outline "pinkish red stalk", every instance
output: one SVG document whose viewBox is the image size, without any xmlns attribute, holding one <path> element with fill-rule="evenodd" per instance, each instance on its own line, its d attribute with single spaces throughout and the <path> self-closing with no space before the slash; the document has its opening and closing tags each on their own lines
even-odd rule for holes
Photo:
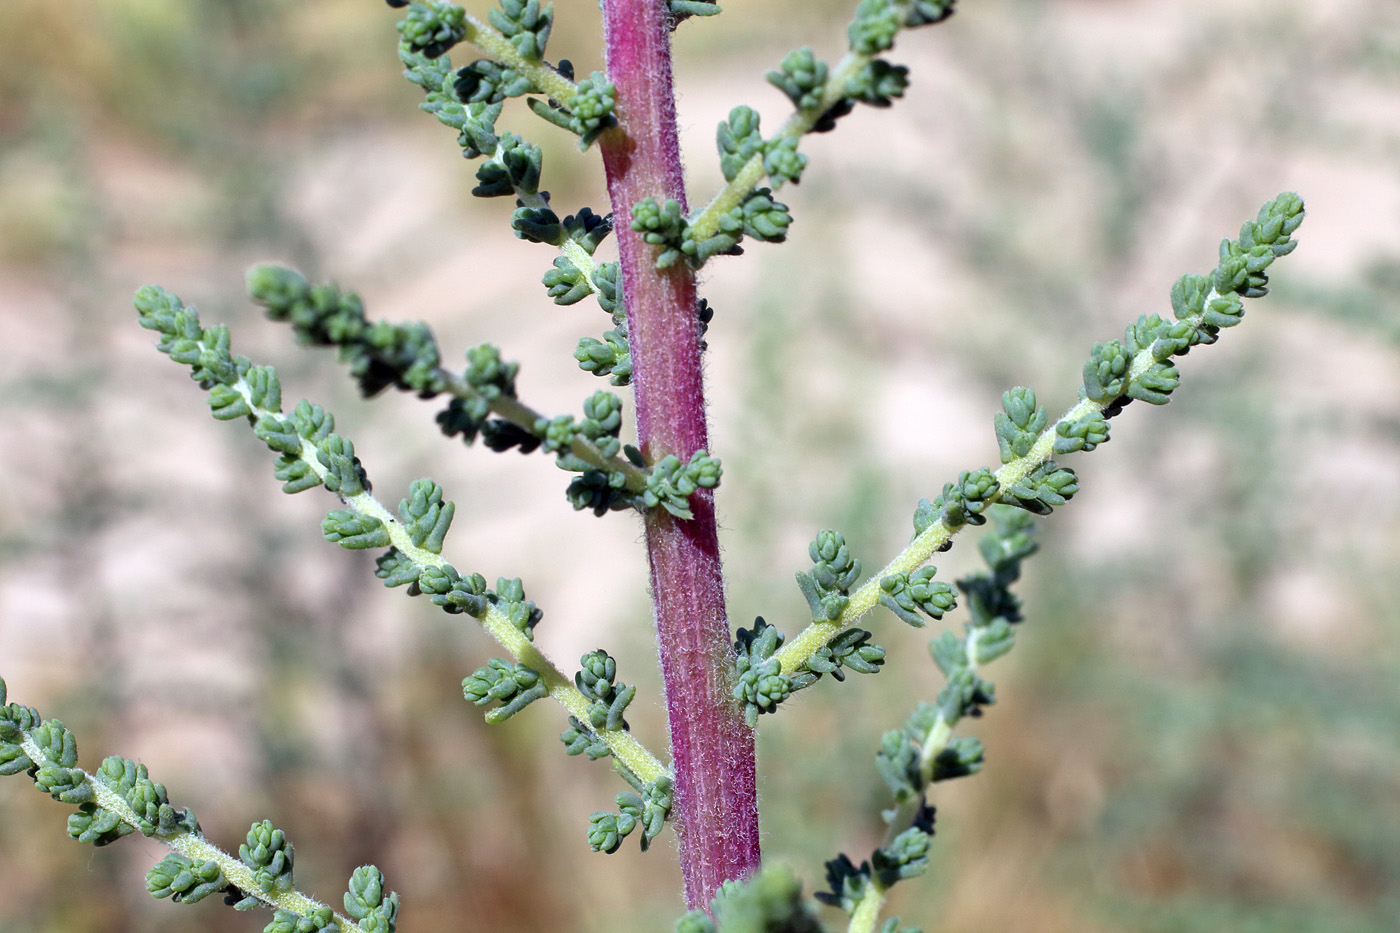
<svg viewBox="0 0 1400 933">
<path fill-rule="evenodd" d="M 734 655 L 726 610 L 712 493 L 701 489 L 690 498 L 694 519 L 678 520 L 659 508 L 650 512 L 645 527 L 660 658 L 664 678 L 676 783 L 673 809 L 688 908 L 706 908 L 716 888 L 725 880 L 743 878 L 757 870 L 760 858 L 756 789 L 754 738 L 730 692 Z M 687 462 L 695 450 L 709 447 L 697 325 L 695 275 L 680 261 L 664 272 L 654 268 L 655 250 L 630 229 L 631 206 L 647 197 L 687 203 L 677 137 L 665 0 L 604 0 L 608 79 L 616 85 L 616 114 L 621 125 L 600 138 L 620 252 L 622 292 L 627 314 L 640 448 L 652 463 L 670 453 Z"/>
</svg>

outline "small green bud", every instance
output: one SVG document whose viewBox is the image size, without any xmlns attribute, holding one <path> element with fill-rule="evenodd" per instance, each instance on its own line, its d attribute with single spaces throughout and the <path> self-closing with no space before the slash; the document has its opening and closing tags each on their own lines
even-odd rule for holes
<svg viewBox="0 0 1400 933">
<path fill-rule="evenodd" d="M 553 24 L 553 3 L 542 4 L 537 0 L 500 0 L 500 8 L 488 11 L 488 19 L 491 25 L 507 37 L 523 58 L 537 62 L 542 59 Z"/>
<path fill-rule="evenodd" d="M 732 181 L 754 156 L 764 151 L 764 142 L 759 131 L 760 119 L 756 111 L 746 106 L 738 106 L 731 110 L 727 120 L 719 124 L 716 135 L 716 140 L 721 159 L 721 169 L 726 181 Z"/>
<path fill-rule="evenodd" d="M 882 108 L 891 106 L 893 100 L 902 97 L 908 86 L 908 69 L 903 66 L 894 65 L 882 59 L 873 59 L 847 80 L 845 91 L 849 98 L 873 106 Z"/>
<path fill-rule="evenodd" d="M 388 531 L 378 518 L 347 509 L 337 509 L 328 513 L 322 524 L 323 535 L 327 541 L 338 544 L 348 549 L 360 549 L 388 547 L 391 543 Z"/>
<path fill-rule="evenodd" d="M 808 157 L 797 149 L 799 141 L 797 137 L 780 137 L 766 142 L 764 150 L 764 168 L 775 189 L 786 182 L 799 183 L 808 161 Z"/>
<path fill-rule="evenodd" d="M 594 852 L 614 853 L 620 848 L 622 840 L 636 827 L 636 819 L 630 815 L 600 811 L 591 814 L 588 838 L 590 847 Z"/>
<path fill-rule="evenodd" d="M 148 871 L 146 878 L 147 891 L 157 898 L 170 897 L 174 902 L 194 903 L 227 887 L 228 883 L 217 863 L 211 860 L 199 864 L 176 852 L 168 855 Z"/>
<path fill-rule="evenodd" d="M 593 72 L 591 76 L 578 84 L 578 93 L 566 101 L 566 108 L 570 115 L 569 128 L 580 137 L 580 149 L 585 149 L 605 131 L 616 124 L 613 113 L 617 88 L 600 72 Z"/>
<path fill-rule="evenodd" d="M 931 781 L 936 782 L 972 775 L 980 771 L 984 763 L 985 750 L 981 741 L 974 737 L 961 736 L 951 739 L 946 747 L 935 757 Z"/>
<path fill-rule="evenodd" d="M 667 268 L 681 257 L 688 223 L 683 215 L 678 201 L 669 198 L 664 205 L 659 204 L 654 197 L 647 197 L 632 207 L 631 229 L 641 234 L 644 241 L 652 245 L 665 247 L 657 257 L 657 268 Z"/>
<path fill-rule="evenodd" d="M 461 41 L 466 35 L 465 11 L 461 7 L 438 0 L 427 0 L 426 3 L 410 3 L 406 18 L 397 24 L 404 45 L 430 59 L 439 57 Z"/>
<path fill-rule="evenodd" d="M 343 900 L 346 913 L 353 919 L 361 922 L 362 928 L 390 933 L 394 930 L 399 904 L 398 894 L 385 892 L 385 878 L 375 866 L 361 866 L 353 872 L 347 892 Z"/>
<path fill-rule="evenodd" d="M 932 832 L 919 827 L 910 827 L 895 838 L 889 845 L 876 850 L 872 856 L 871 862 L 873 874 L 887 888 L 899 880 L 904 880 L 924 874 L 928 867 L 928 851 Z"/>
<path fill-rule="evenodd" d="M 496 154 L 479 167 L 476 173 L 478 184 L 472 191 L 473 196 L 482 197 L 513 196 L 518 197 L 538 195 L 542 169 L 542 151 L 533 144 L 512 133 L 506 133 L 500 137 Z M 559 223 L 556 215 L 552 223 Z"/>
<path fill-rule="evenodd" d="M 1045 461 L 1024 478 L 1004 489 L 1002 501 L 1040 515 L 1049 515 L 1053 508 L 1062 505 L 1078 491 L 1077 478 L 1072 470 L 1061 468 L 1053 461 Z"/>
<path fill-rule="evenodd" d="M 526 75 L 501 63 L 486 59 L 479 59 L 458 70 L 454 76 L 452 85 L 457 99 L 464 105 L 479 104 L 493 106 L 499 104 L 508 98 L 525 95 L 535 90 L 533 81 Z M 480 152 L 484 153 L 488 150 L 483 147 Z"/>
<path fill-rule="evenodd" d="M 1132 362 L 1132 356 L 1119 341 L 1114 340 L 1106 343 L 1095 343 L 1090 358 L 1085 364 L 1083 372 L 1083 393 L 1085 398 L 1103 404 L 1111 402 L 1123 394 L 1126 389 L 1129 369 Z"/>
<path fill-rule="evenodd" d="M 1094 411 L 1076 421 L 1061 421 L 1056 424 L 1056 437 L 1053 448 L 1055 454 L 1060 455 L 1081 450 L 1090 451 L 1109 439 L 1109 423 L 1101 412 Z"/>
<path fill-rule="evenodd" d="M 894 0 L 861 0 L 857 7 L 854 19 L 848 29 L 851 52 L 863 55 L 873 55 L 891 48 L 898 32 L 904 24 L 901 5 Z"/>
<path fill-rule="evenodd" d="M 239 848 L 239 860 L 254 871 L 254 877 L 259 889 L 265 893 L 291 890 L 293 885 L 293 849 L 282 830 L 275 829 L 267 819 L 252 825 L 243 844 Z"/>
<path fill-rule="evenodd" d="M 778 70 L 766 73 L 767 80 L 785 94 L 798 110 L 813 110 L 822 104 L 823 92 L 828 76 L 828 66 L 817 58 L 811 49 L 804 47 L 788 53 L 781 63 Z"/>
<path fill-rule="evenodd" d="M 557 246 L 562 245 L 566 238 L 563 226 L 557 214 L 548 208 L 519 207 L 513 212 L 511 226 L 517 237 L 533 242 L 537 242 Z"/>
</svg>

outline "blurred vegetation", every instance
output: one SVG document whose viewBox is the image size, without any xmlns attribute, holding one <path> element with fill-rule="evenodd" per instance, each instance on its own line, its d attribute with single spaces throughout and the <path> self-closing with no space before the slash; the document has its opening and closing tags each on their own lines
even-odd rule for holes
<svg viewBox="0 0 1400 933">
<path fill-rule="evenodd" d="M 709 275 L 715 443 L 727 466 L 720 502 L 736 625 L 759 615 L 793 630 L 803 602 L 791 581 L 817 528 L 838 527 L 870 568 L 903 542 L 915 500 L 995 456 L 990 419 L 1006 386 L 1032 384 L 1052 406 L 1069 404 L 1084 352 L 1141 312 L 1162 311 L 1172 279 L 1213 264 L 1213 243 L 1280 189 L 1302 192 L 1311 214 L 1274 294 L 1221 343 L 1186 360 L 1183 387 L 1167 410 L 1126 411 L 1105 451 L 1074 460 L 1084 491 L 1048 523 L 1024 588 L 1028 619 L 1017 651 L 996 670 L 1000 701 L 977 726 L 990 751 L 985 773 L 939 792 L 940 830 L 931 877 L 896 889 L 892 909 L 928 930 L 1333 932 L 1400 929 L 1400 369 L 1400 9 L 1384 0 L 1328 4 L 1120 0 L 983 0 L 896 50 L 913 71 L 909 99 L 812 140 L 791 243 L 717 265 Z M 387 498 L 430 469 L 462 507 L 456 544 L 488 574 L 520 575 L 546 611 L 540 640 L 563 661 L 602 642 L 655 697 L 641 551 L 627 519 L 570 515 L 556 470 L 440 443 L 427 409 L 403 398 L 361 404 L 328 356 L 298 352 L 239 297 L 244 266 L 274 256 L 364 292 L 374 315 L 431 320 L 447 353 L 488 338 L 525 361 L 521 393 L 544 408 L 571 409 L 596 386 L 570 362 L 574 339 L 605 327 L 602 315 L 551 306 L 538 283 L 549 256 L 509 236 L 500 205 L 470 202 L 471 175 L 397 73 L 391 12 L 373 0 L 8 0 L 0 14 L 0 323 L 8 337 L 0 391 L 0 661 L 12 696 L 74 727 L 89 765 L 116 751 L 140 759 L 226 845 L 269 816 L 296 842 L 301 886 L 333 900 L 354 865 L 375 860 L 405 897 L 404 929 L 669 930 L 680 888 L 667 851 L 590 855 L 585 817 L 618 792 L 606 769 L 560 755 L 557 715 L 541 707 L 489 729 L 456 686 L 490 651 L 478 634 L 378 586 L 366 564 L 319 541 L 320 503 L 278 496 L 263 451 L 205 416 L 198 398 L 134 326 L 128 295 L 155 280 L 232 325 L 240 350 L 278 364 L 289 387 L 333 408 Z M 878 735 L 939 686 L 921 634 L 878 620 L 892 659 L 881 677 L 818 689 L 764 726 L 760 761 L 767 850 L 817 885 L 824 857 L 874 846 L 884 789 L 872 766 Z M 61 809 L 13 781 L 0 783 L 0 933 L 259 929 L 265 918 L 152 901 L 139 879 L 161 853 L 136 840 L 94 853 L 65 839 Z M 713 185 L 712 127 L 738 102 L 778 119 L 782 99 L 760 77 L 793 44 L 837 51 L 848 2 L 730 2 L 725 15 L 678 33 L 682 120 L 699 202 Z M 545 151 L 556 201 L 599 204 L 598 172 L 558 132 L 520 120 Z M 597 68 L 593 3 L 560 3 L 554 53 Z M 581 883 L 637 902 L 628 918 L 589 915 L 576 894 Z M 578 605 L 591 573 L 628 567 L 609 606 Z M 948 581 L 975 566 L 965 541 L 939 567 Z M 661 736 L 659 703 L 632 720 L 642 735 Z"/>
</svg>

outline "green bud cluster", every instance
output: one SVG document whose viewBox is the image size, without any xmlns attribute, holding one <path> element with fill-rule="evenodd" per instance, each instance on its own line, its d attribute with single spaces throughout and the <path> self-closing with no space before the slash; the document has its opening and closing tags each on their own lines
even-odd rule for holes
<svg viewBox="0 0 1400 933">
<path fill-rule="evenodd" d="M 177 811 L 170 805 L 164 785 L 152 781 L 145 765 L 138 765 L 119 756 L 112 756 L 105 759 L 94 778 L 123 799 L 136 818 L 120 829 L 112 823 L 119 815 L 90 803 L 82 805 L 78 813 L 69 818 L 69 834 L 79 841 L 101 846 L 109 843 L 133 830 L 147 836 L 169 837 L 182 832 L 198 832 L 196 818 L 187 810 Z"/>
<path fill-rule="evenodd" d="M 1048 423 L 1048 411 L 1039 404 L 1033 391 L 1025 387 L 1015 387 L 1002 395 L 1003 411 L 994 415 L 994 425 L 1003 464 L 1027 455 Z"/>
<path fill-rule="evenodd" d="M 813 914 L 801 894 L 801 884 L 785 866 L 767 865 L 744 881 L 728 881 L 722 884 L 710 902 L 710 913 L 696 909 L 682 916 L 674 927 L 675 933 L 718 933 L 722 930 L 743 933 L 823 933 L 825 929 Z"/>
<path fill-rule="evenodd" d="M 580 693 L 591 702 L 588 712 L 589 723 L 593 729 L 625 729 L 630 728 L 623 717 L 627 707 L 635 696 L 637 687 L 615 681 L 616 673 L 616 661 L 604 650 L 598 649 L 580 657 L 581 670 L 575 674 L 575 683 Z"/>
<path fill-rule="evenodd" d="M 350 880 L 349 891 L 343 896 L 345 911 L 367 933 L 394 933 L 399 905 L 399 894 L 385 891 L 385 877 L 375 866 L 367 865 L 355 869 Z"/>
<path fill-rule="evenodd" d="M 986 468 L 975 471 L 962 471 L 957 481 L 945 485 L 941 494 L 932 501 L 920 499 L 913 518 L 916 535 L 921 534 L 935 522 L 940 522 L 950 530 L 967 525 L 980 525 L 986 523 L 984 512 L 1002 489 L 993 472 Z"/>
<path fill-rule="evenodd" d="M 776 188 L 788 181 L 799 182 L 808 158 L 797 150 L 798 137 L 779 135 L 770 140 L 764 140 L 760 131 L 760 119 L 757 113 L 746 105 L 731 109 L 728 120 L 719 124 L 716 139 L 721 158 L 721 169 L 727 181 L 733 181 L 755 155 L 761 155 L 766 172 Z"/>
<path fill-rule="evenodd" d="M 485 578 L 478 574 L 463 575 L 448 563 L 423 565 L 415 562 L 396 547 L 391 548 L 376 561 L 376 574 L 389 587 L 408 585 L 407 593 L 411 596 L 427 594 L 431 602 L 450 614 L 466 614 L 483 621 L 491 610 L 497 611 L 528 640 L 533 640 L 533 630 L 544 614 L 533 601 L 525 600 L 523 586 L 518 578 L 498 578 L 495 589 L 488 589 Z"/>
<path fill-rule="evenodd" d="M 450 437 L 461 434 L 466 444 L 472 444 L 480 434 L 491 449 L 504 450 L 530 443 L 528 437 L 503 444 L 500 438 L 520 438 L 520 427 L 502 419 L 490 419 L 493 411 L 503 399 L 515 400 L 516 396 L 515 380 L 520 364 L 504 360 L 498 348 L 490 344 L 482 344 L 466 351 L 467 366 L 461 377 L 467 391 L 456 394 L 445 410 L 436 417 L 444 434 Z"/>
<path fill-rule="evenodd" d="M 397 24 L 404 46 L 430 59 L 439 58 L 466 37 L 466 21 L 464 8 L 442 0 L 428 0 L 424 3 L 415 2 L 408 5 L 406 18 Z"/>
<path fill-rule="evenodd" d="M 703 236 L 697 235 L 675 199 L 660 205 L 654 198 L 647 197 L 633 206 L 631 229 L 642 234 L 643 241 L 660 248 L 655 265 L 664 270 L 683 258 L 695 270 L 715 255 L 736 255 L 742 252 L 739 243 L 747 236 L 767 242 L 783 242 L 792 219 L 786 204 L 774 201 L 769 188 L 760 188 L 752 191 L 739 203 L 718 216 L 714 233 Z"/>
<path fill-rule="evenodd" d="M 814 111 L 822 107 L 825 88 L 829 74 L 828 65 L 816 57 L 812 49 L 805 47 L 789 52 L 781 62 L 778 69 L 767 73 L 767 80 L 786 95 L 798 111 Z"/>
<path fill-rule="evenodd" d="M 845 86 L 846 100 L 883 108 L 891 106 L 895 99 L 902 97 L 908 86 L 908 69 L 904 66 L 894 65 L 878 57 L 866 63 L 847 79 Z"/>
<path fill-rule="evenodd" d="M 818 900 L 852 914 L 873 891 L 878 896 L 899 881 L 920 876 L 927 871 L 929 846 L 934 833 L 934 811 L 933 807 L 921 806 L 910 826 L 892 839 L 889 843 L 874 850 L 870 858 L 857 865 L 844 853 L 825 863 L 827 890 L 815 893 Z M 897 921 L 892 921 L 885 926 L 897 925 Z"/>
<path fill-rule="evenodd" d="M 1063 419 L 1055 424 L 1056 436 L 1052 450 L 1056 454 L 1061 455 L 1077 451 L 1091 451 L 1109 439 L 1109 422 L 1101 411 L 1091 411 L 1078 418 Z"/>
<path fill-rule="evenodd" d="M 419 105 L 421 109 L 433 115 L 442 123 L 458 132 L 458 144 L 468 159 L 496 150 L 497 138 L 494 125 L 502 110 L 501 102 L 492 99 L 492 92 L 476 94 L 477 87 L 473 87 L 465 100 L 457 91 L 458 76 L 445 56 L 435 59 L 430 59 L 402 43 L 398 54 L 405 67 L 404 77 L 425 91 L 425 100 Z M 527 80 L 526 88 L 517 92 L 522 94 L 530 87 Z"/>
<path fill-rule="evenodd" d="M 535 62 L 541 61 L 553 24 L 553 3 L 547 3 L 542 6 L 538 0 L 500 0 L 500 7 L 491 9 L 488 13 L 489 23 L 508 39 L 522 57 Z"/>
<path fill-rule="evenodd" d="M 776 712 L 776 706 L 793 693 L 812 685 L 825 674 L 840 682 L 845 680 L 846 671 L 866 674 L 877 673 L 884 663 L 886 652 L 883 647 L 872 642 L 872 632 L 858 628 L 849 628 L 832 637 L 789 675 L 782 672 L 782 662 L 775 654 L 784 641 L 783 633 L 758 616 L 753 629 L 739 628 L 736 633 L 736 676 L 732 694 L 745 708 L 746 720 L 752 727 L 760 714 Z"/>
<path fill-rule="evenodd" d="M 93 798 L 94 793 L 86 774 L 77 767 L 77 746 L 72 734 L 59 720 L 49 720 L 38 723 L 28 735 L 37 746 L 44 757 L 31 768 L 36 787 L 60 802 L 76 805 L 88 804 Z"/>
<path fill-rule="evenodd" d="M 239 860 L 253 870 L 255 883 L 262 893 L 286 892 L 293 889 L 293 848 L 282 830 L 274 828 L 270 821 L 264 820 L 252 825 L 243 844 L 239 848 Z"/>
<path fill-rule="evenodd" d="M 917 629 L 925 626 L 925 615 L 937 620 L 956 606 L 956 596 L 952 587 L 940 581 L 935 581 L 936 568 L 929 564 L 910 572 L 900 572 L 881 577 L 879 601 L 903 621 Z"/>
<path fill-rule="evenodd" d="M 591 76 L 578 83 L 577 92 L 562 105 L 552 100 L 547 102 L 533 98 L 528 101 L 529 108 L 540 117 L 580 137 L 579 148 L 584 151 L 604 132 L 617 124 L 613 115 L 616 91 L 615 85 L 607 80 L 603 72 L 593 72 Z"/>
<path fill-rule="evenodd" d="M 793 679 L 783 674 L 781 662 L 773 655 L 785 639 L 781 632 L 758 616 L 753 629 L 739 628 L 736 633 L 736 679 L 732 692 L 734 699 L 744 705 L 746 722 L 753 728 L 760 714 L 776 712 L 776 707 L 796 689 Z"/>
<path fill-rule="evenodd" d="M 179 853 L 171 853 L 150 869 L 146 876 L 146 888 L 156 899 L 170 897 L 173 902 L 194 904 L 211 894 L 223 892 L 230 884 L 215 860 L 197 862 Z"/>
<path fill-rule="evenodd" d="M 542 153 L 539 147 L 512 133 L 505 133 L 499 138 L 494 155 L 480 166 L 476 173 L 478 184 L 472 191 L 473 196 L 481 197 L 515 196 L 523 198 L 539 194 L 539 187 L 542 171 Z"/>
<path fill-rule="evenodd" d="M 573 716 L 569 716 L 569 727 L 559 735 L 566 748 L 566 754 L 573 756 L 585 753 L 590 760 L 596 760 L 611 754 L 611 749 L 592 728 Z"/>
<path fill-rule="evenodd" d="M 674 796 L 673 781 L 668 777 L 664 776 L 639 788 L 641 793 L 623 792 L 616 797 L 618 812 L 596 811 L 590 817 L 588 840 L 592 851 L 612 854 L 620 848 L 622 841 L 636 829 L 641 826 L 640 846 L 643 852 L 648 850 L 651 840 L 659 834 L 670 814 Z"/>
<path fill-rule="evenodd" d="M 799 690 L 809 686 L 826 673 L 839 682 L 845 681 L 845 670 L 867 674 L 877 673 L 884 663 L 886 651 L 882 646 L 871 642 L 872 633 L 863 629 L 851 628 L 838 634 L 806 660 L 803 666 L 791 676 L 792 690 Z"/>
<path fill-rule="evenodd" d="M 443 502 L 443 489 L 431 479 L 425 478 L 414 481 L 410 486 L 409 497 L 400 501 L 398 517 L 408 534 L 413 545 L 435 554 L 441 554 L 443 541 L 455 514 L 455 505 L 452 501 Z"/>
<path fill-rule="evenodd" d="M 689 497 L 699 489 L 712 489 L 718 486 L 722 472 L 720 460 L 709 456 L 705 450 L 696 450 L 688 462 L 683 463 L 673 454 L 669 454 L 654 464 L 646 479 L 647 487 L 642 500 L 647 508 L 661 507 L 675 517 L 688 520 L 694 517 L 689 504 Z"/>
<path fill-rule="evenodd" d="M 1000 501 L 1026 510 L 1038 515 L 1048 515 L 1057 507 L 1066 503 L 1078 490 L 1077 477 L 1073 470 L 1062 468 L 1053 460 L 1047 460 L 1037 466 L 1026 476 L 1002 487 Z"/>
<path fill-rule="evenodd" d="M 452 87 L 457 101 L 463 106 L 478 105 L 499 105 L 508 98 L 523 96 L 539 89 L 528 73 L 490 59 L 478 59 L 456 71 L 452 81 Z M 483 147 L 474 146 L 484 153 L 489 150 Z"/>
<path fill-rule="evenodd" d="M 487 721 L 494 724 L 509 718 L 533 701 L 548 696 L 548 688 L 542 683 L 538 673 L 523 665 L 499 658 L 494 658 L 462 681 L 463 692 L 466 699 L 478 705 L 484 705 L 494 701 L 502 704 L 486 714 Z"/>
<path fill-rule="evenodd" d="M 612 385 L 623 386 L 631 384 L 632 366 L 625 321 L 621 325 L 603 333 L 601 340 L 590 337 L 580 338 L 574 356 L 581 369 L 601 377 L 608 377 Z"/>
<path fill-rule="evenodd" d="M 849 591 L 860 575 L 861 563 L 851 555 L 843 536 L 834 530 L 822 530 L 809 546 L 809 556 L 815 567 L 809 572 L 799 572 L 796 576 L 798 585 L 811 610 L 814 620 L 834 621 L 841 616 L 849 602 Z"/>
</svg>

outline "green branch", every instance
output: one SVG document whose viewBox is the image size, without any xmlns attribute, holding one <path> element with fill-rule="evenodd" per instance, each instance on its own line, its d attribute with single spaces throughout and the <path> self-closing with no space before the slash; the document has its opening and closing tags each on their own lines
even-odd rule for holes
<svg viewBox="0 0 1400 933">
<path fill-rule="evenodd" d="M 977 512 L 997 501 L 1015 501 L 1017 493 L 1044 471 L 1054 470 L 1052 455 L 1079 449 L 1087 450 L 1107 439 L 1107 421 L 1133 399 L 1164 405 L 1178 378 L 1171 357 L 1187 354 L 1192 346 L 1214 343 L 1221 328 L 1237 325 L 1245 312 L 1241 300 L 1267 293 L 1265 269 L 1276 258 L 1291 252 L 1297 243 L 1289 238 L 1303 220 L 1303 201 L 1288 192 L 1262 206 L 1256 220 L 1243 225 L 1239 240 L 1223 240 L 1220 250 L 1221 262 L 1210 276 L 1183 276 L 1172 289 L 1175 324 L 1154 316 L 1141 318 L 1128 329 L 1125 340 L 1096 345 L 1086 368 L 1081 401 L 1039 433 L 1019 455 L 1003 444 L 1005 463 L 991 475 L 995 483 L 978 496 Z M 944 509 L 941 517 L 928 523 L 898 555 L 854 592 L 836 619 L 817 619 L 775 653 L 784 675 L 796 674 L 814 654 L 880 603 L 883 579 L 915 570 L 935 553 L 948 547 L 954 535 L 981 517 L 964 509 Z M 1103 432 L 1101 440 L 1084 443 L 1084 426 L 1097 421 Z"/>
<path fill-rule="evenodd" d="M 752 156 L 726 185 L 712 197 L 705 207 L 691 216 L 689 226 L 696 240 L 704 240 L 718 233 L 721 220 L 744 202 L 766 176 L 764 153 L 760 152 Z M 774 138 L 796 140 L 813 131 L 823 116 L 841 103 L 847 96 L 845 89 L 847 81 L 869 63 L 873 56 L 853 53 L 847 53 L 826 82 L 816 105 L 797 109 L 779 129 Z"/>
<path fill-rule="evenodd" d="M 0 775 L 27 772 L 37 787 L 58 801 L 78 808 L 68 819 L 68 833 L 77 841 L 103 846 L 135 832 L 160 842 L 174 851 L 147 872 L 147 889 L 153 896 L 191 904 L 217 893 L 228 903 L 245 910 L 259 903 L 277 912 L 267 931 L 336 929 L 342 933 L 393 933 L 398 909 L 398 896 L 384 890 L 383 877 L 372 865 L 355 869 L 345 901 L 348 918 L 293 888 L 293 850 L 283 834 L 266 821 L 252 825 L 237 858 L 207 841 L 191 811 L 173 809 L 163 786 L 151 780 L 145 767 L 117 756 L 108 757 L 95 775 L 78 767 L 77 743 L 71 732 L 58 720 L 42 720 L 35 709 L 6 703 L 6 684 L 0 677 Z"/>
<path fill-rule="evenodd" d="M 754 153 L 739 167 L 725 170 L 729 181 L 704 208 L 689 217 L 689 231 L 696 241 L 705 241 L 719 233 L 726 217 L 748 200 L 765 176 L 769 176 L 775 188 L 798 174 L 806 156 L 799 158 L 797 173 L 776 170 L 777 166 L 795 159 L 797 142 L 808 133 L 827 131 L 859 101 L 883 108 L 904 91 L 904 69 L 890 65 L 878 56 L 893 47 L 895 36 L 902 30 L 941 22 L 952 15 L 954 0 L 862 0 L 848 31 L 850 49 L 833 70 L 816 60 L 808 48 L 792 53 L 783 61 L 781 70 L 769 73 L 769 80 L 786 93 L 797 108 L 772 138 L 754 143 Z"/>
<path fill-rule="evenodd" d="M 222 877 L 246 896 L 254 898 L 270 908 L 284 910 L 304 917 L 330 907 L 297 891 L 264 891 L 260 889 L 253 868 L 211 843 L 198 832 L 181 831 L 170 835 L 152 834 L 155 839 L 200 867 L 212 861 L 217 866 Z M 102 810 L 114 815 L 124 824 L 139 832 L 143 821 L 120 794 L 110 788 L 104 780 L 81 769 L 71 769 L 79 771 L 90 782 L 95 803 Z M 42 769 L 44 765 L 58 765 L 35 741 L 30 733 L 26 732 L 20 745 L 34 764 Z M 372 933 L 368 929 L 337 913 L 333 916 L 336 928 L 344 933 Z"/>
<path fill-rule="evenodd" d="M 573 681 L 539 650 L 513 620 L 494 604 L 489 604 L 479 620 L 486 631 L 521 663 L 537 673 L 545 684 L 549 695 L 573 715 L 587 721 L 591 701 L 575 688 Z M 413 537 L 397 518 L 368 491 L 341 497 L 354 511 L 378 520 L 387 533 L 391 546 L 419 567 L 447 572 L 452 566 L 438 554 L 414 543 Z M 616 762 L 647 782 L 667 774 L 665 766 L 625 729 L 596 729 L 599 738 L 607 744 Z M 241 378 L 231 385 L 246 401 L 254 424 L 281 413 L 263 408 L 256 403 L 253 389 L 245 379 Z M 301 457 L 324 483 L 333 474 L 322 462 L 317 446 L 301 437 Z"/>
<path fill-rule="evenodd" d="M 567 450 L 580 460 L 605 473 L 617 473 L 624 476 L 627 491 L 640 496 L 648 490 L 647 473 L 622 457 L 604 455 L 595 444 L 575 433 Z M 486 400 L 489 411 L 526 432 L 536 434 L 536 425 L 549 420 L 545 415 L 526 405 L 513 396 L 501 394 Z M 436 371 L 448 392 L 461 399 L 477 398 L 481 395 L 460 375 L 441 368 Z"/>
<path fill-rule="evenodd" d="M 468 352 L 469 367 L 463 376 L 442 367 L 436 339 L 426 324 L 367 320 L 360 296 L 331 284 L 311 285 L 297 270 L 270 264 L 252 267 L 246 279 L 250 297 L 264 308 L 270 320 L 289 323 L 301 345 L 336 347 L 367 398 L 390 385 L 428 400 L 445 391 L 466 405 L 453 405 L 438 418 L 446 434 L 463 433 L 470 442 L 479 432 L 490 429 L 499 441 L 488 439 L 488 445 L 500 450 L 528 441 L 533 447 L 544 443 L 562 459 L 569 453 L 574 459 L 565 467 L 579 473 L 591 467 L 605 475 L 617 499 L 640 508 L 648 488 L 648 473 L 630 461 L 600 447 L 601 440 L 614 452 L 621 446 L 615 431 L 621 424 L 621 401 L 611 397 L 617 417 L 610 432 L 593 420 L 594 435 L 580 429 L 561 434 L 557 422 L 521 402 L 514 393 L 515 364 L 502 362 L 496 349 L 486 344 Z M 510 428 L 506 433 L 485 422 L 494 414 Z M 597 409 L 598 393 L 584 407 Z"/>
<path fill-rule="evenodd" d="M 247 417 L 257 436 L 282 456 L 275 471 L 289 493 L 321 485 L 338 494 L 350 509 L 333 511 L 322 525 L 327 539 L 352 549 L 390 547 L 379 566 L 388 585 L 412 584 L 411 593 L 431 592 L 435 602 L 451 612 L 469 611 L 498 642 L 543 680 L 548 694 L 574 715 L 586 718 L 591 703 L 553 663 L 531 644 L 529 630 L 537 616 L 513 594 L 488 594 L 481 578 L 465 578 L 438 553 L 456 508 L 451 503 L 441 504 L 441 490 L 429 480 L 415 485 L 414 505 L 407 499 L 399 512 L 413 527 L 407 527 L 371 494 L 368 481 L 349 441 L 332 432 L 333 420 L 317 407 L 303 401 L 288 418 L 281 412 L 281 386 L 270 367 L 255 367 L 245 358 L 230 354 L 228 332 L 223 327 L 202 328 L 195 311 L 164 290 L 147 285 L 135 296 L 142 326 L 162 333 L 159 349 L 193 368 L 192 376 L 210 391 L 210 406 L 221 421 Z M 611 751 L 618 766 L 648 782 L 669 774 L 664 765 L 623 728 L 600 728 L 596 735 Z"/>
<path fill-rule="evenodd" d="M 579 87 L 557 69 L 537 57 L 531 57 L 521 54 L 511 40 L 498 30 L 467 13 L 465 15 L 466 29 L 463 39 L 487 53 L 493 59 L 527 77 L 536 89 L 557 101 L 566 101 L 577 95 Z"/>
</svg>

